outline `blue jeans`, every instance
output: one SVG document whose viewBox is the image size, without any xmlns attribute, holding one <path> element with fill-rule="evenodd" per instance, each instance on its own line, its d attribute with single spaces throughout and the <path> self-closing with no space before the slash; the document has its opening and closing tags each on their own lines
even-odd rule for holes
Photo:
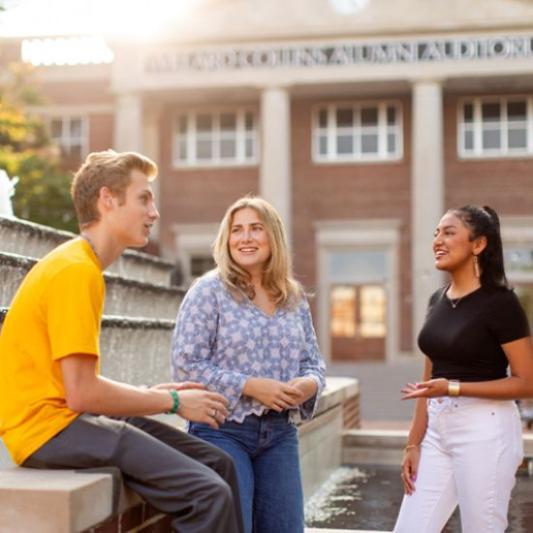
<svg viewBox="0 0 533 533">
<path fill-rule="evenodd" d="M 226 451 L 233 459 L 236 466 L 245 533 L 304 533 L 303 495 L 299 462 L 297 429 L 289 422 L 287 413 L 278 413 L 271 411 L 261 416 L 251 415 L 247 416 L 242 423 L 228 421 L 221 425 L 219 430 L 215 430 L 204 424 L 190 423 L 189 432 Z"/>
</svg>

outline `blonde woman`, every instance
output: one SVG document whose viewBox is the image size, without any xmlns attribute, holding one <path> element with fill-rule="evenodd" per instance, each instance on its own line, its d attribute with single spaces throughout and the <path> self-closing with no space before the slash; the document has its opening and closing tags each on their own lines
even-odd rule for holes
<svg viewBox="0 0 533 533">
<path fill-rule="evenodd" d="M 245 530 L 249 533 L 296 533 L 304 531 L 303 500 L 299 466 L 297 432 L 293 422 L 312 417 L 324 382 L 325 367 L 319 352 L 308 303 L 300 286 L 293 278 L 285 231 L 279 215 L 269 203 L 259 197 L 244 197 L 229 207 L 221 223 L 214 248 L 214 257 L 218 268 L 200 278 L 187 293 L 178 315 L 173 344 L 173 374 L 181 380 L 192 379 L 205 384 L 208 389 L 222 393 L 229 401 L 227 419 L 213 410 L 211 424 L 189 424 L 190 433 L 220 447 L 232 456 L 236 465 Z"/>
</svg>

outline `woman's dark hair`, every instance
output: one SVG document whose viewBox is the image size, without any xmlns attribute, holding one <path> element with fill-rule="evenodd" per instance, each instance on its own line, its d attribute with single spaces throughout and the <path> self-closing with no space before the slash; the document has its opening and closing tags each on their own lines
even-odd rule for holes
<svg viewBox="0 0 533 533">
<path fill-rule="evenodd" d="M 483 251 L 478 255 L 478 259 L 481 272 L 480 282 L 483 287 L 494 288 L 510 288 L 505 273 L 502 241 L 500 231 L 500 222 L 497 213 L 491 208 L 487 206 L 466 205 L 456 209 L 452 209 L 450 212 L 457 216 L 466 226 L 470 231 L 470 241 L 474 240 L 484 235 L 487 240 L 487 245 Z"/>
</svg>

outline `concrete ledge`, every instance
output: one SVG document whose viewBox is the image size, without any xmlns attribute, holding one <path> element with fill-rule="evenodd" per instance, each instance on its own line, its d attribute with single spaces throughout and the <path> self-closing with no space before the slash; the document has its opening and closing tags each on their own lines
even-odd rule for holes
<svg viewBox="0 0 533 533">
<path fill-rule="evenodd" d="M 14 468 L 0 471 L 0 531 L 12 533 L 26 533 L 30 532 L 49 533 L 64 533 L 79 532 L 110 517 L 112 512 L 112 478 L 111 474 L 79 473 L 71 471 L 43 471 L 21 468 Z"/>
<path fill-rule="evenodd" d="M 113 509 L 113 480 L 111 474 L 79 473 L 66 470 L 38 470 L 19 468 L 8 468 L 0 471 L 0 531 L 8 533 L 26 533 L 30 531 L 41 533 L 63 533 L 87 531 L 98 533 L 136 530 L 141 526 L 159 527 L 158 531 L 167 531 L 168 517 L 156 511 L 146 504 L 134 493 L 121 486 L 118 514 L 110 520 Z M 351 378 L 328 378 L 326 388 L 319 402 L 318 413 L 314 419 L 299 426 L 300 440 L 300 455 L 305 498 L 309 497 L 341 463 L 341 436 L 343 420 L 343 407 L 347 399 L 355 398 L 358 390 L 357 381 Z M 174 417 L 160 416 L 162 421 L 183 427 L 183 420 Z"/>
<path fill-rule="evenodd" d="M 104 314 L 132 317 L 142 317 L 174 320 L 185 292 L 182 288 L 125 278 L 113 273 L 105 272 L 106 296 Z M 0 288 L 0 306 L 9 306 L 18 288 L 29 271 L 36 263 L 37 259 L 26 257 L 11 253 L 0 252 L 0 278 L 5 280 Z"/>
<path fill-rule="evenodd" d="M 317 416 L 323 412 L 328 410 L 337 405 L 342 404 L 347 400 L 351 398 L 357 398 L 359 394 L 359 384 L 357 380 L 358 379 L 341 377 L 327 377 L 326 383 L 326 387 L 321 396 L 316 414 Z"/>
<path fill-rule="evenodd" d="M 385 531 L 367 530 L 363 530 L 333 529 L 311 528 L 306 528 L 304 533 L 392 533 Z"/>
<path fill-rule="evenodd" d="M 75 234 L 16 218 L 8 218 L 0 216 L 0 241 L 2 245 L 2 251 L 17 254 L 23 253 L 26 257 L 39 258 L 43 256 L 60 244 L 77 236 Z M 148 282 L 169 285 L 170 274 L 174 267 L 173 263 L 152 255 L 128 249 L 121 256 L 108 270 L 121 276 L 143 280 Z"/>
<path fill-rule="evenodd" d="M 341 464 L 342 457 L 341 442 L 342 420 L 342 406 L 338 405 L 328 411 L 322 413 L 309 422 L 302 424 L 299 428 L 299 450 L 304 498 L 306 502 Z"/>
<path fill-rule="evenodd" d="M 529 458 L 533 458 L 533 433 L 528 433 L 523 435 L 524 453 L 525 457 Z"/>
<path fill-rule="evenodd" d="M 407 439 L 408 434 L 408 430 L 372 430 L 350 429 L 344 431 L 342 435 L 342 451 L 343 449 L 342 462 L 345 464 L 384 464 L 397 466 L 401 463 L 403 450 Z M 523 433 L 524 454 L 526 459 L 533 458 L 533 434 L 529 433 Z"/>
<path fill-rule="evenodd" d="M 343 464 L 376 464 L 399 465 L 401 462 L 403 450 L 407 437 L 408 432 L 404 430 L 371 430 L 351 429 L 343 432 L 342 441 L 343 454 L 342 459 Z"/>
</svg>

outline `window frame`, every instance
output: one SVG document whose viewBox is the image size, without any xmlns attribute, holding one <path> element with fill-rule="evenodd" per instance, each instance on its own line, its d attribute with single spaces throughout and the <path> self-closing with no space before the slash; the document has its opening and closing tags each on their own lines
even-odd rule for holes
<svg viewBox="0 0 533 533">
<path fill-rule="evenodd" d="M 312 109 L 311 134 L 311 150 L 313 163 L 318 165 L 343 164 L 394 163 L 402 160 L 404 156 L 403 104 L 399 99 L 381 99 L 379 100 L 356 100 L 316 103 Z M 334 150 L 336 143 L 335 137 L 344 129 L 337 127 L 335 117 L 336 111 L 343 108 L 351 108 L 354 115 L 354 120 L 351 130 L 354 137 L 354 150 L 353 154 L 340 154 Z M 361 139 L 364 129 L 375 129 L 378 137 L 378 153 L 364 154 L 361 150 Z M 378 116 L 378 125 L 365 128 L 361 123 L 360 118 L 361 109 L 371 107 L 377 108 Z M 325 156 L 319 153 L 319 144 L 320 134 L 325 131 L 328 138 L 328 152 Z M 392 129 L 396 135 L 396 145 L 394 153 L 388 153 L 387 148 L 387 136 Z M 397 119 L 393 127 L 387 124 L 387 107 L 395 107 Z M 325 129 L 320 127 L 319 120 L 320 110 L 327 110 L 327 125 Z M 354 151 L 357 144 L 360 151 Z M 355 137 L 359 137 L 359 142 L 355 141 Z"/>
<path fill-rule="evenodd" d="M 529 158 L 533 158 L 533 96 L 522 94 L 499 95 L 468 97 L 463 97 L 458 100 L 457 107 L 457 117 L 456 138 L 457 152 L 459 159 L 464 160 Z M 526 108 L 525 130 L 527 135 L 525 148 L 509 148 L 508 139 L 509 123 L 507 109 L 507 104 L 514 102 L 525 102 Z M 484 149 L 482 145 L 483 126 L 482 113 L 482 105 L 492 103 L 498 103 L 500 107 L 500 115 L 499 128 L 501 143 L 501 147 L 497 149 Z M 469 103 L 473 105 L 473 119 L 472 123 L 473 139 L 473 150 L 465 150 L 464 135 L 467 124 L 464 120 L 464 106 Z"/>
<path fill-rule="evenodd" d="M 175 245 L 178 251 L 177 258 L 181 264 L 183 277 L 183 284 L 187 286 L 191 285 L 195 278 L 192 275 L 191 269 L 192 263 L 192 258 L 199 255 L 203 256 L 212 255 L 212 246 L 218 231 L 218 223 L 194 223 L 190 224 L 173 224 L 172 229 Z"/>
<path fill-rule="evenodd" d="M 176 169 L 226 168 L 235 167 L 247 167 L 258 166 L 260 159 L 260 118 L 257 108 L 252 106 L 224 106 L 220 107 L 181 109 L 176 110 L 172 116 L 172 166 Z M 235 114 L 236 120 L 235 141 L 236 156 L 232 158 L 221 158 L 218 149 L 221 140 L 229 135 L 220 128 L 220 116 L 225 113 Z M 215 151 L 211 159 L 197 159 L 196 146 L 199 135 L 211 140 L 211 144 Z M 184 115 L 187 119 L 187 129 L 185 138 L 188 157 L 184 160 L 179 158 L 179 148 L 180 136 L 178 120 Z M 207 133 L 197 133 L 197 119 L 198 115 L 211 115 L 213 122 L 213 128 Z M 250 138 L 254 143 L 254 154 L 252 158 L 246 158 L 246 143 Z M 251 131 L 246 130 L 246 113 L 252 113 L 254 123 L 254 127 Z"/>
<path fill-rule="evenodd" d="M 73 143 L 70 134 L 70 126 L 72 120 L 81 120 L 80 151 L 80 160 L 83 160 L 89 152 L 89 145 L 90 127 L 89 118 L 86 114 L 68 113 L 60 113 L 56 114 L 51 114 L 46 117 L 46 121 L 49 137 L 61 150 L 61 157 L 67 159 L 77 157 L 71 153 L 71 148 L 79 143 Z M 52 123 L 57 120 L 61 120 L 61 135 L 60 140 L 52 135 Z M 69 150 L 65 152 L 62 150 Z"/>
</svg>

